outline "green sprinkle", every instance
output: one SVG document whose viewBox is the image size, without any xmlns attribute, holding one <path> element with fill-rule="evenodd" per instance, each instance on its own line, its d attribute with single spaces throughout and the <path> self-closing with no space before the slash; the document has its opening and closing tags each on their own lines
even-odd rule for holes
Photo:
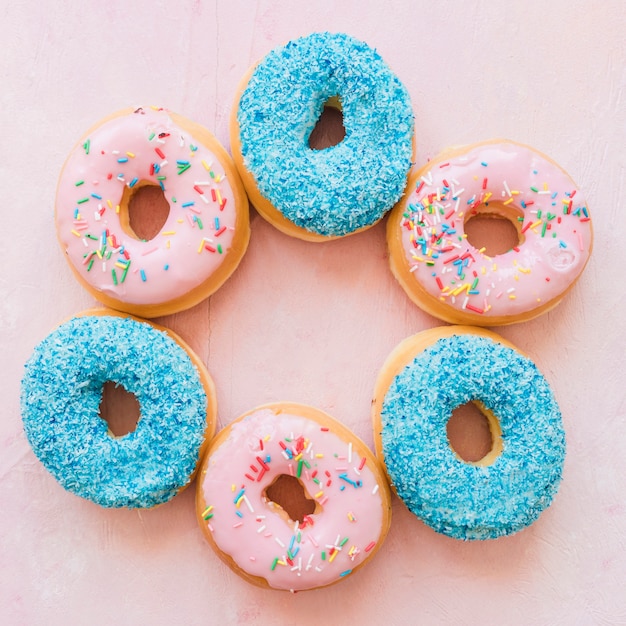
<svg viewBox="0 0 626 626">
<path fill-rule="evenodd" d="M 90 234 L 86 234 L 85 237 L 90 239 L 93 240 L 99 240 L 99 238 L 95 236 Z"/>
<path fill-rule="evenodd" d="M 339 545 L 339 547 L 343 547 L 348 541 L 349 538 L 347 537 L 343 539 Z"/>
<path fill-rule="evenodd" d="M 326 555 L 325 551 L 322 551 L 321 554 L 321 558 L 324 562 L 326 559 Z"/>
<path fill-rule="evenodd" d="M 93 265 L 94 261 L 93 257 L 89 262 L 87 268 L 88 273 L 91 269 Z"/>
<path fill-rule="evenodd" d="M 80 200 L 78 200 L 77 204 L 82 204 L 88 201 L 89 201 L 89 197 L 85 197 L 87 198 L 84 198 Z"/>
<path fill-rule="evenodd" d="M 547 227 L 547 222 L 544 222 L 542 227 L 542 231 L 541 236 L 544 238 Z"/>
<path fill-rule="evenodd" d="M 542 216 L 542 212 L 543 211 L 539 210 L 537 212 L 537 219 L 540 219 Z"/>
<path fill-rule="evenodd" d="M 79 186 L 83 184 L 84 184 L 84 180 L 80 180 L 75 183 L 75 186 Z"/>
<path fill-rule="evenodd" d="M 186 164 L 178 166 L 178 175 L 179 175 L 188 170 L 191 166 L 190 162 Z"/>
<path fill-rule="evenodd" d="M 221 244 L 218 244 L 217 247 L 218 252 L 221 254 L 223 253 L 223 250 Z"/>
<path fill-rule="evenodd" d="M 115 269 L 113 269 L 111 270 L 112 274 L 112 279 L 115 286 L 119 285 L 118 284 L 118 282 L 117 275 Z"/>
<path fill-rule="evenodd" d="M 201 230 L 203 229 L 203 224 L 200 218 L 196 216 L 196 221 L 198 225 Z"/>
<path fill-rule="evenodd" d="M 153 132 L 149 134 L 148 140 L 150 141 L 155 137 L 155 133 Z"/>
<path fill-rule="evenodd" d="M 90 146 L 90 139 L 86 139 L 88 140 L 83 144 L 83 147 L 87 155 L 89 154 Z"/>
<path fill-rule="evenodd" d="M 273 562 L 271 566 L 271 570 L 274 571 L 278 562 L 279 558 L 277 557 L 276 557 Z"/>
<path fill-rule="evenodd" d="M 531 186 L 530 189 L 534 192 L 538 192 L 538 188 L 534 187 L 536 186 Z"/>
<path fill-rule="evenodd" d="M 300 478 L 302 473 L 303 461 L 301 458 L 298 463 L 298 466 L 296 476 L 298 478 Z"/>
</svg>

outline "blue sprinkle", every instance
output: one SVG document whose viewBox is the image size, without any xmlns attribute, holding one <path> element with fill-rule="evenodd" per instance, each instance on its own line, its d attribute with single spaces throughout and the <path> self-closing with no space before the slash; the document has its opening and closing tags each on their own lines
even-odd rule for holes
<svg viewBox="0 0 626 626">
<path fill-rule="evenodd" d="M 165 264 L 164 266 L 164 270 L 167 271 L 169 268 L 169 264 Z"/>
<path fill-rule="evenodd" d="M 183 203 L 182 206 L 183 208 L 187 208 L 195 205 L 195 202 L 193 201 L 188 201 L 190 202 Z"/>
<path fill-rule="evenodd" d="M 129 187 L 131 188 L 135 186 L 134 185 L 138 182 L 138 178 L 136 177 L 132 179 L 133 180 L 129 183 Z"/>
<path fill-rule="evenodd" d="M 141 278 L 143 282 L 146 282 L 147 278 L 144 269 L 141 269 L 140 272 Z"/>
</svg>

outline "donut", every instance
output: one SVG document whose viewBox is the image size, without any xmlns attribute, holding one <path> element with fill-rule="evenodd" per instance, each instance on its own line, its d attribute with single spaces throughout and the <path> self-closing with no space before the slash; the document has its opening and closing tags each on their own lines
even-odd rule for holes
<svg viewBox="0 0 626 626">
<path fill-rule="evenodd" d="M 320 410 L 305 405 L 282 402 L 261 406 L 246 413 L 218 433 L 203 461 L 197 482 L 197 518 L 203 533 L 220 558 L 241 577 L 257 586 L 294 592 L 326 586 L 344 579 L 368 562 L 379 549 L 388 531 L 391 519 L 390 492 L 382 469 L 369 448 L 344 426 Z M 300 491 L 300 499 L 292 494 Z"/>
<path fill-rule="evenodd" d="M 592 247 L 592 228 L 588 207 L 583 195 L 565 171 L 546 156 L 527 146 L 506 140 L 494 140 L 445 151 L 411 175 L 405 196 L 389 217 L 387 237 L 392 272 L 411 299 L 428 313 L 451 323 L 490 326 L 526 321 L 551 309 L 559 303 L 576 281 L 587 263 Z M 506 252 L 490 257 L 482 246 L 479 250 L 467 239 L 466 224 L 476 214 L 508 220 L 515 226 L 519 243 Z"/>
<path fill-rule="evenodd" d="M 249 236 L 249 222 L 247 197 L 231 158 L 207 129 L 179 115 L 157 107 L 141 107 L 117 112 L 97 124 L 74 147 L 64 165 L 58 182 L 55 209 L 57 235 L 73 273 L 94 298 L 112 308 L 148 318 L 175 313 L 197 304 L 219 288 L 237 267 L 247 247 Z M 133 221 L 132 204 L 146 193 L 146 186 L 168 204 L 168 212 L 161 229 L 150 237 L 140 237 Z"/>
<path fill-rule="evenodd" d="M 245 75 L 238 90 L 231 117 L 231 144 L 234 160 L 252 203 L 259 213 L 282 232 L 309 241 L 324 241 L 348 235 L 372 226 L 400 199 L 405 188 L 413 154 L 413 113 L 408 91 L 377 53 L 366 44 L 347 35 L 324 32 L 301 37 L 271 51 Z M 342 112 L 345 138 L 336 145 L 321 149 L 311 149 L 309 140 L 326 105 Z"/>
<path fill-rule="evenodd" d="M 552 501 L 560 483 L 565 453 L 565 439 L 560 410 L 547 382 L 533 362 L 502 338 L 490 331 L 474 327 L 452 326 L 423 331 L 401 342 L 388 357 L 376 382 L 373 405 L 374 436 L 377 455 L 383 461 L 394 490 L 410 511 L 435 531 L 456 539 L 469 540 L 491 539 L 512 534 L 531 524 Z M 487 418 L 492 436 L 492 449 L 477 462 L 466 462 L 452 450 L 446 432 L 446 424 L 454 409 L 469 402 L 474 402 Z"/>
<path fill-rule="evenodd" d="M 95 309 L 83 313 L 61 324 L 39 344 L 26 364 L 21 387 L 21 408 L 26 436 L 35 454 L 45 467 L 66 490 L 104 507 L 149 508 L 168 501 L 189 484 L 197 469 L 200 457 L 214 432 L 216 417 L 216 396 L 211 378 L 200 360 L 179 336 L 171 331 L 148 322 L 114 311 Z M 110 380 L 135 395 L 140 407 L 140 416 L 135 430 L 121 437 L 115 437 L 99 414 L 104 384 Z"/>
</svg>

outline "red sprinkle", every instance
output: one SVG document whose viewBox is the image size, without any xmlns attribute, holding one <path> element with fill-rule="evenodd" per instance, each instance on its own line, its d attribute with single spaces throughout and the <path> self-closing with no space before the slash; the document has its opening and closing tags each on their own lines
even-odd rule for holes
<svg viewBox="0 0 626 626">
<path fill-rule="evenodd" d="M 360 465 L 358 467 L 359 470 L 362 470 L 366 462 L 366 457 L 363 457 L 361 460 Z"/>
<path fill-rule="evenodd" d="M 368 552 L 375 546 L 375 541 L 371 541 L 365 548 L 365 551 Z"/>
<path fill-rule="evenodd" d="M 196 185 L 193 186 L 194 190 L 196 190 L 199 194 L 204 195 L 204 191 L 203 190 L 200 186 Z"/>
<path fill-rule="evenodd" d="M 224 233 L 226 230 L 226 226 L 222 226 L 219 230 L 215 232 L 215 236 L 217 237 Z"/>
<path fill-rule="evenodd" d="M 482 314 L 484 313 L 484 310 L 477 308 L 470 304 L 468 304 L 467 303 L 466 308 L 472 311 L 477 313 Z"/>
<path fill-rule="evenodd" d="M 164 153 L 163 153 L 159 147 L 157 147 L 156 149 L 155 147 L 155 151 L 160 158 L 164 159 L 166 158 Z"/>
</svg>

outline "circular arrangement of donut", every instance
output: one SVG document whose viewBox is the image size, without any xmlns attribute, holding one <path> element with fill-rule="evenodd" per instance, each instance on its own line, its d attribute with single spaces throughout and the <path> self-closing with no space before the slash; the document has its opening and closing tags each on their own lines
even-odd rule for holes
<svg viewBox="0 0 626 626">
<path fill-rule="evenodd" d="M 566 442 L 559 408 L 547 382 L 533 362 L 501 337 L 479 327 L 521 322 L 544 313 L 558 304 L 581 275 L 591 252 L 593 236 L 588 206 L 581 191 L 559 165 L 530 147 L 503 139 L 448 150 L 414 171 L 413 113 L 407 90 L 373 49 L 346 34 L 314 33 L 273 50 L 245 74 L 231 116 L 231 157 L 207 129 L 161 107 L 140 107 L 115 113 L 87 132 L 70 154 L 60 174 L 55 207 L 56 234 L 74 275 L 90 294 L 109 308 L 85 312 L 60 325 L 36 347 L 26 366 L 20 393 L 24 430 L 36 456 L 64 488 L 101 506 L 149 508 L 170 500 L 198 474 L 196 497 L 198 525 L 218 556 L 238 575 L 261 587 L 294 591 L 313 589 L 341 581 L 370 561 L 385 540 L 391 521 L 390 495 L 393 491 L 418 518 L 437 532 L 462 540 L 492 539 L 512 534 L 531 524 L 552 501 L 560 482 Z M 214 437 L 217 412 L 214 385 L 202 362 L 177 335 L 144 319 L 184 310 L 211 295 L 236 270 L 250 240 L 248 198 L 261 215 L 283 232 L 303 240 L 322 242 L 357 233 L 387 217 L 390 269 L 409 297 L 429 314 L 456 325 L 428 330 L 406 339 L 390 354 L 376 381 L 372 411 L 376 456 L 346 427 L 319 409 L 286 401 L 261 406 L 234 420 Z M 466 461 L 451 447 L 446 428 L 454 410 L 473 403 L 488 421 L 492 447 L 479 461 Z M 116 437 L 101 414 L 102 391 L 109 382 L 122 387 L 139 401 L 139 419 L 134 431 Z M 493 253 L 473 241 L 467 224 L 477 216 L 509 221 L 518 238 L 508 251 Z M 316 146 L 311 138 L 327 107 L 341 115 L 346 136 L 327 147 Z M 147 190 L 156 199 L 152 232 L 143 232 L 134 218 L 134 206 Z"/>
</svg>

